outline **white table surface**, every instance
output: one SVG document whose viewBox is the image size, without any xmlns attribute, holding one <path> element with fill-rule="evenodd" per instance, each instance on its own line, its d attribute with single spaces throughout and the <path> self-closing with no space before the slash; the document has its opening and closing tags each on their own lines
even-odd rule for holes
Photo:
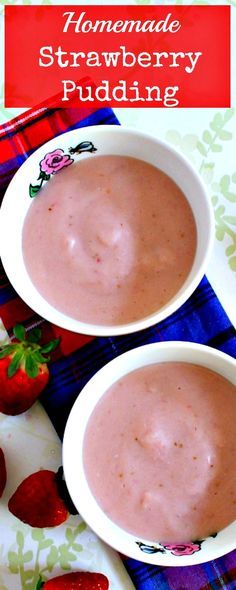
<svg viewBox="0 0 236 590">
<path fill-rule="evenodd" d="M 8 483 L 0 503 L 0 590 L 35 590 L 34 579 L 37 571 L 43 571 L 46 576 L 51 577 L 60 573 L 63 565 L 69 564 L 72 569 L 87 569 L 101 571 L 107 574 L 111 581 L 111 590 L 127 589 L 131 590 L 133 587 L 120 560 L 113 551 L 108 548 L 90 531 L 82 526 L 80 517 L 72 517 L 63 525 L 54 529 L 43 529 L 44 538 L 49 541 L 44 548 L 40 533 L 21 523 L 7 511 L 7 503 L 8 499 L 20 481 L 28 474 L 42 467 L 56 470 L 61 461 L 61 444 L 46 414 L 38 402 L 30 411 L 19 417 L 6 417 L 0 413 L 0 446 L 5 450 L 8 473 Z M 236 325 L 236 160 L 236 109 L 225 110 L 209 109 L 119 109 L 114 110 L 122 125 L 138 128 L 168 141 L 190 159 L 205 181 L 214 210 L 216 223 L 216 233 L 214 247 L 207 273 L 208 278 L 232 322 Z M 61 0 L 28 1 L 1 0 L 1 6 L 5 3 L 26 4 L 66 4 Z M 0 124 L 7 121 L 23 110 L 16 109 L 4 110 L 3 101 L 0 107 Z M 156 0 L 100 1 L 101 4 L 160 4 Z M 75 550 L 69 546 L 68 528 L 78 531 Z M 181 4 L 197 4 L 193 1 L 172 0 L 161 3 L 168 5 Z M 0 14 L 0 37 L 3 44 L 3 10 Z M 70 0 L 70 4 L 97 4 L 96 0 L 84 2 Z M 218 121 L 223 126 L 218 134 L 213 128 Z M 0 340 L 6 338 L 4 328 L 0 326 Z M 232 65 L 235 78 L 236 50 L 234 53 Z M 236 29 L 235 10 L 232 9 L 233 23 Z M 198 2 L 204 4 L 218 4 L 214 2 Z M 209 132 L 214 139 L 209 144 Z M 230 3 L 226 0 L 220 4 Z"/>
</svg>

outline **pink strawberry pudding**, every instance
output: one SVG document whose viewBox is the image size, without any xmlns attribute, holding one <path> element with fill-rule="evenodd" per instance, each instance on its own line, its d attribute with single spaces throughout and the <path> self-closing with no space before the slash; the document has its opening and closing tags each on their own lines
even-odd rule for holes
<svg viewBox="0 0 236 590">
<path fill-rule="evenodd" d="M 90 417 L 85 434 L 83 450 L 84 468 L 89 486 L 94 496 L 107 516 L 125 530 L 145 540 L 164 543 L 187 543 L 214 534 L 236 519 L 236 440 L 235 433 L 236 411 L 236 387 L 217 373 L 204 367 L 187 363 L 167 362 L 147 366 L 128 374 L 115 383 L 101 398 Z"/>
<path fill-rule="evenodd" d="M 146 317 L 164 306 L 180 289 L 191 270 L 196 250 L 196 227 L 192 211 L 185 196 L 171 178 L 155 167 L 143 161 L 129 157 L 113 155 L 97 156 L 88 157 L 73 165 L 68 165 L 62 170 L 56 172 L 40 191 L 30 206 L 23 228 L 23 251 L 26 268 L 33 283 L 46 300 L 58 310 L 80 321 L 103 325 L 128 323 Z"/>
</svg>

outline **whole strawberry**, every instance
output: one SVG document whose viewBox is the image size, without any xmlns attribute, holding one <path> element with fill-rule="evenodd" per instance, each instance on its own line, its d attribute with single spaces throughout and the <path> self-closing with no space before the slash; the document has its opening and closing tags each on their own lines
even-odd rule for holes
<svg viewBox="0 0 236 590">
<path fill-rule="evenodd" d="M 24 412 L 31 407 L 46 385 L 49 378 L 49 373 L 47 365 L 50 359 L 47 355 L 55 349 L 59 342 L 58 338 L 42 346 L 38 343 L 41 337 L 41 330 L 37 328 L 33 329 L 26 338 L 25 330 L 22 325 L 16 325 L 13 330 L 16 340 L 9 344 L 0 347 L 0 412 L 10 415 L 16 415 Z"/>
<path fill-rule="evenodd" d="M 6 468 L 4 454 L 1 448 L 0 449 L 0 499 L 2 495 L 6 484 Z"/>
<path fill-rule="evenodd" d="M 109 582 L 106 576 L 100 573 L 80 572 L 73 572 L 71 573 L 65 574 L 54 578 L 44 583 L 40 582 L 37 586 L 37 590 L 41 588 L 44 590 L 108 590 L 109 586 Z"/>
<path fill-rule="evenodd" d="M 69 514 L 69 511 L 65 502 L 61 495 L 60 479 L 61 475 L 59 470 L 58 474 L 49 470 L 41 470 L 30 475 L 22 481 L 8 502 L 8 507 L 11 513 L 25 523 L 38 528 L 51 527 L 58 526 L 66 520 Z"/>
</svg>

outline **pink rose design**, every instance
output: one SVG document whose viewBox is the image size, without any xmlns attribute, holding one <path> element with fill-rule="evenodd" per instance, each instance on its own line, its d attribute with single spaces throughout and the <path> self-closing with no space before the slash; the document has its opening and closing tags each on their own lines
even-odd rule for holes
<svg viewBox="0 0 236 590">
<path fill-rule="evenodd" d="M 40 167 L 41 171 L 48 175 L 53 174 L 54 174 L 63 168 L 73 163 L 73 159 L 68 155 L 63 153 L 65 152 L 61 149 L 57 149 L 52 152 L 46 154 L 42 161 L 40 163 Z"/>
<path fill-rule="evenodd" d="M 164 548 L 170 551 L 173 555 L 178 556 L 187 555 L 191 555 L 196 552 L 200 550 L 201 546 L 199 542 L 199 544 L 195 543 L 190 543 L 188 544 L 172 544 L 164 545 Z"/>
</svg>

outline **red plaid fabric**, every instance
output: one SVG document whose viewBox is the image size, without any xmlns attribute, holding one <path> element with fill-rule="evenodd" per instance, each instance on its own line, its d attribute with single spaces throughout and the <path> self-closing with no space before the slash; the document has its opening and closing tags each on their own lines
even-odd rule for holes
<svg viewBox="0 0 236 590">
<path fill-rule="evenodd" d="M 32 153 L 40 146 L 54 137 L 70 130 L 94 124 L 115 124 L 119 123 L 110 109 L 77 108 L 75 99 L 70 101 L 68 108 L 59 109 L 54 107 L 54 99 L 50 99 L 47 105 L 40 105 L 35 109 L 29 111 L 0 126 L 0 198 L 1 200 L 11 179 L 17 170 Z M 46 322 L 32 311 L 17 295 L 8 282 L 2 266 L 0 265 L 1 306 L 0 315 L 7 330 L 11 332 L 11 328 L 18 322 L 24 322 L 27 329 L 39 324 L 44 324 L 43 334 L 45 338 L 61 337 L 61 342 L 60 348 L 55 355 L 67 355 L 90 341 L 92 337 L 74 334 Z"/>
<path fill-rule="evenodd" d="M 61 336 L 61 346 L 50 366 L 51 378 L 41 400 L 58 433 L 62 437 L 68 413 L 78 394 L 91 376 L 107 362 L 116 356 L 136 346 L 162 340 L 187 340 L 201 343 L 215 347 L 235 357 L 236 353 L 236 344 L 235 331 L 205 277 L 192 296 L 178 311 L 158 325 L 138 333 L 116 338 L 94 338 L 71 333 L 56 327 L 43 320 L 21 301 L 9 283 L 3 270 L 0 269 L 0 315 L 10 333 L 14 323 L 23 321 L 26 329 L 42 323 L 44 339 Z M 103 109 L 96 111 L 92 109 L 79 109 L 72 105 L 67 109 L 56 109 L 50 101 L 50 110 L 42 106 L 7 123 L 0 128 L 0 157 L 1 161 L 0 182 L 2 195 L 14 173 L 30 154 L 46 141 L 66 131 L 93 124 L 119 123 L 110 109 Z M 222 558 L 199 566 L 171 568 L 150 566 L 130 559 L 126 560 L 125 564 L 138 590 L 215 590 L 219 589 L 236 590 L 236 550 Z M 139 558 L 142 560 L 142 550 Z"/>
</svg>

